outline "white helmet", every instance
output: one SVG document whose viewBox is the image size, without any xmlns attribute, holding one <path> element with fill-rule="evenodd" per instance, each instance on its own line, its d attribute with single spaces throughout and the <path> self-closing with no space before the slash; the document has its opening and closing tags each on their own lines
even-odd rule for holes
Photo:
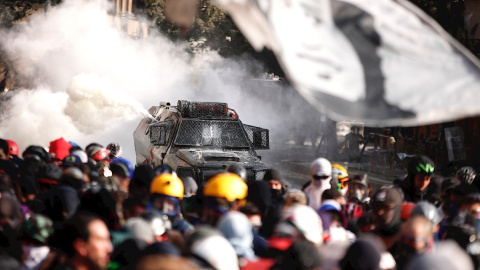
<svg viewBox="0 0 480 270">
<path fill-rule="evenodd" d="M 318 158 L 311 163 L 310 168 L 310 175 L 313 180 L 314 176 L 325 177 L 327 177 L 331 178 L 332 172 L 332 166 L 330 162 L 327 159 L 323 158 Z M 328 180 L 324 178 L 323 180 Z"/>
<path fill-rule="evenodd" d="M 189 259 L 197 263 L 203 264 L 207 263 L 211 267 L 218 270 L 238 270 L 239 268 L 238 257 L 234 248 L 226 238 L 222 236 L 221 232 L 212 228 L 199 226 L 196 230 L 187 240 L 186 246 L 187 246 L 190 253 Z"/>
<path fill-rule="evenodd" d="M 318 158 L 311 163 L 310 170 L 311 175 L 330 176 L 331 176 L 332 172 L 332 169 L 331 164 L 327 159 L 323 158 Z"/>
<path fill-rule="evenodd" d="M 323 240 L 323 229 L 322 222 L 319 216 L 314 209 L 308 206 L 300 204 L 296 204 L 286 210 L 282 214 L 282 220 L 287 220 L 294 224 L 297 229 L 301 232 L 306 239 L 318 246 L 322 244 Z"/>
</svg>

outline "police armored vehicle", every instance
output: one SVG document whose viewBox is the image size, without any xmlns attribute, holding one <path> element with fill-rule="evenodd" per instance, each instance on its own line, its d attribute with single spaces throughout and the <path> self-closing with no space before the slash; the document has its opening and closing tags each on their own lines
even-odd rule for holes
<svg viewBox="0 0 480 270">
<path fill-rule="evenodd" d="M 176 106 L 172 106 L 168 103 L 162 103 L 149 109 L 151 116 L 143 118 L 134 133 L 134 141 L 137 164 L 150 164 L 154 167 L 163 164 L 171 166 L 180 178 L 189 176 L 195 179 L 201 185 L 211 176 L 226 169 L 230 165 L 239 163 L 247 169 L 247 181 L 262 180 L 267 168 L 261 161 L 255 150 L 264 149 L 269 149 L 269 130 L 244 124 L 240 120 L 236 111 L 228 107 L 227 103 L 207 102 L 194 102 L 179 100 Z"/>
</svg>

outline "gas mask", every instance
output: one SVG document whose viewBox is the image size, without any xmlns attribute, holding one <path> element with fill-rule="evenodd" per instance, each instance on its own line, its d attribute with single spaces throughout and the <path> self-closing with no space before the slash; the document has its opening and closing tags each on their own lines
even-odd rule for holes
<svg viewBox="0 0 480 270">
<path fill-rule="evenodd" d="M 152 200 L 152 204 L 153 208 L 170 217 L 175 216 L 179 213 L 180 207 L 180 201 L 176 198 L 168 196 L 158 196 Z"/>
<path fill-rule="evenodd" d="M 350 195 L 351 198 L 355 198 L 358 199 L 359 202 L 362 202 L 364 195 L 361 190 L 357 189 L 355 189 Z"/>
</svg>

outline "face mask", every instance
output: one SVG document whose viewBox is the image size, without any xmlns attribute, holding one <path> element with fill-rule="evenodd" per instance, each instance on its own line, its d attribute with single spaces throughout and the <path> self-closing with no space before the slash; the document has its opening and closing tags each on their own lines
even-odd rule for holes
<svg viewBox="0 0 480 270">
<path fill-rule="evenodd" d="M 328 185 L 327 189 L 330 188 L 330 180 L 332 179 L 331 177 L 315 179 L 312 175 L 311 177 L 312 181 L 311 182 L 313 186 L 318 187 L 326 187 Z"/>
<path fill-rule="evenodd" d="M 282 197 L 283 193 L 282 195 L 282 190 L 271 189 L 271 191 L 273 198 L 278 198 Z"/>
<path fill-rule="evenodd" d="M 424 191 L 417 189 L 416 188 L 414 193 L 416 198 L 423 199 L 423 196 L 425 195 L 425 191 L 427 190 L 422 190 Z"/>
<path fill-rule="evenodd" d="M 313 186 L 318 188 L 322 186 L 321 180 L 312 180 L 311 182 Z"/>
<path fill-rule="evenodd" d="M 179 207 L 180 203 L 178 199 L 174 198 L 158 197 L 153 200 L 153 206 L 155 209 L 168 216 L 176 216 L 179 212 Z"/>
<path fill-rule="evenodd" d="M 394 211 L 389 213 L 384 213 L 384 214 L 380 216 L 374 215 L 377 222 L 378 229 L 381 235 L 386 236 L 391 236 L 397 234 L 400 228 L 401 224 L 400 213 L 401 215 L 401 208 L 400 206 L 396 206 L 392 209 L 388 210 L 387 209 L 384 211 Z"/>
<path fill-rule="evenodd" d="M 353 193 L 351 195 L 352 198 L 356 198 L 357 199 L 361 202 L 362 202 L 363 196 L 362 192 L 360 191 L 362 190 L 356 189 L 355 189 Z"/>
</svg>

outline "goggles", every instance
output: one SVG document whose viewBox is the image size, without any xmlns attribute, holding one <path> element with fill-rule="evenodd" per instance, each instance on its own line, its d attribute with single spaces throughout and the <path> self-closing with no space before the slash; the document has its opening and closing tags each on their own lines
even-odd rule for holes
<svg viewBox="0 0 480 270">
<path fill-rule="evenodd" d="M 331 176 L 325 175 L 313 175 L 313 177 L 312 175 L 313 179 L 318 180 L 324 180 L 329 178 Z"/>
<path fill-rule="evenodd" d="M 340 189 L 344 189 L 348 187 L 349 179 L 348 177 L 343 177 L 345 178 L 339 179 L 339 185 Z"/>
<path fill-rule="evenodd" d="M 169 196 L 164 196 L 160 195 L 155 197 L 152 200 L 152 205 L 155 209 L 168 216 L 174 216 L 178 214 L 179 212 L 179 206 L 180 202 L 177 198 Z"/>
</svg>

